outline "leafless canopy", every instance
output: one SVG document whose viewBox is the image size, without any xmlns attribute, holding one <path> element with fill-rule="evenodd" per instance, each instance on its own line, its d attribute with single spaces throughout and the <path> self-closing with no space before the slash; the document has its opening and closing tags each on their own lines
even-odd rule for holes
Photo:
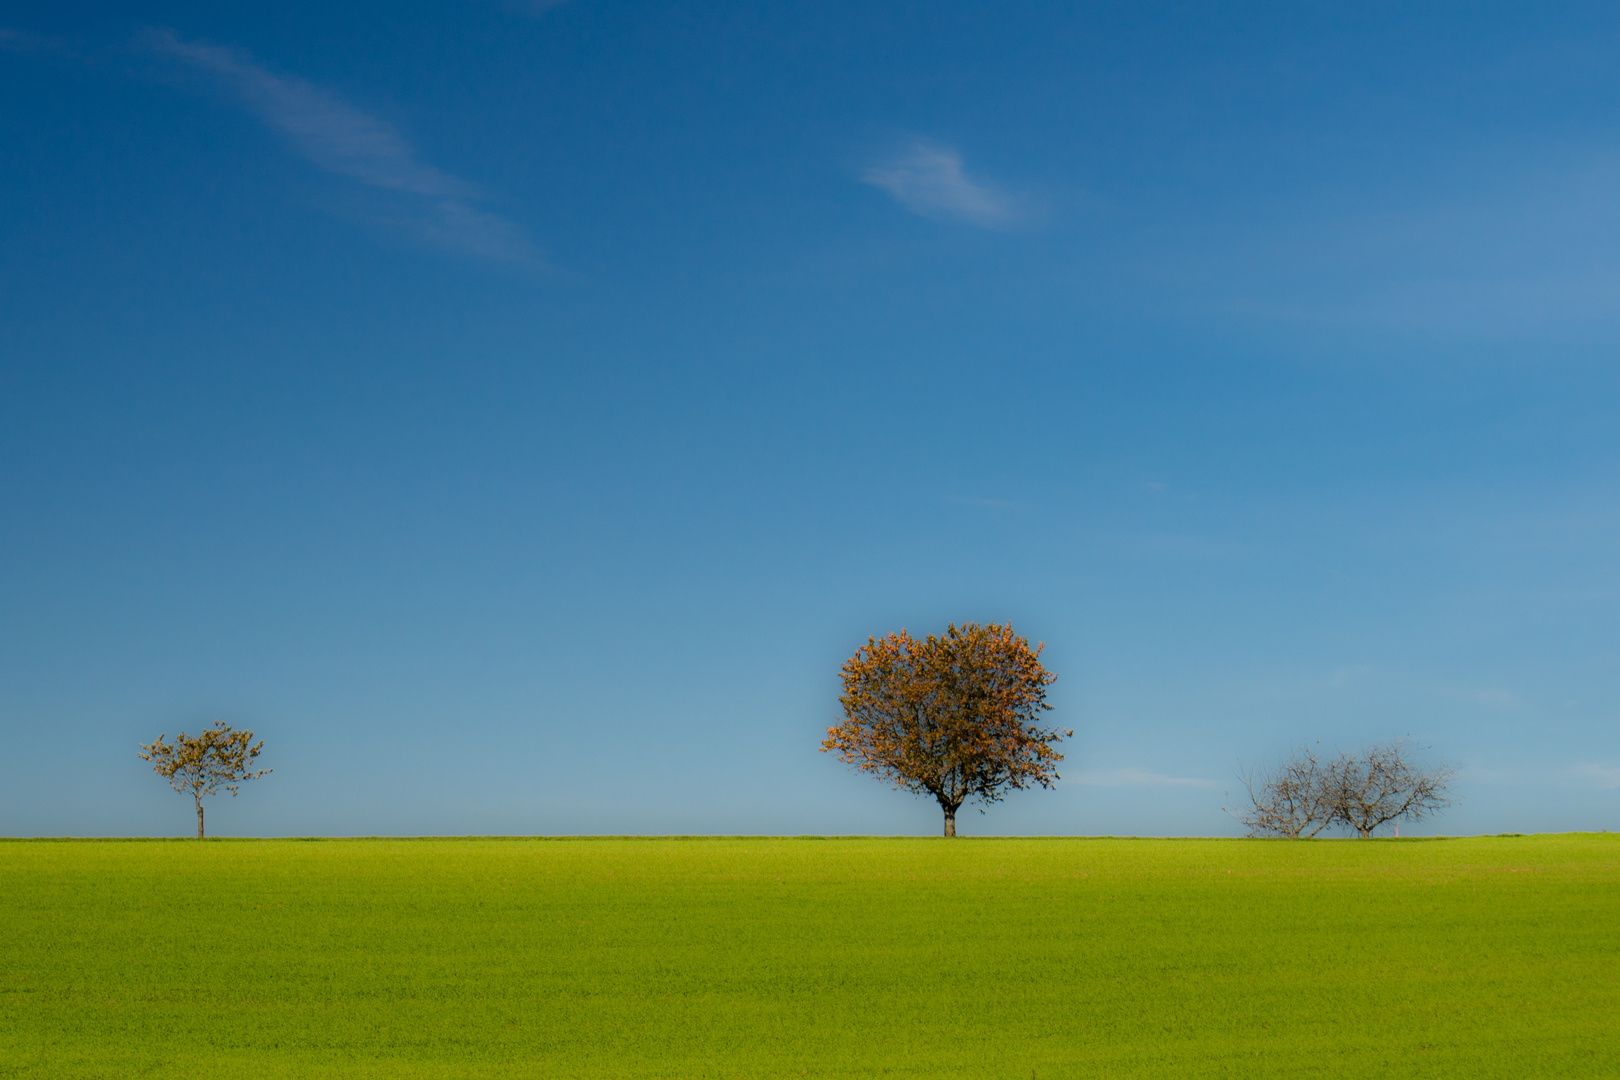
<svg viewBox="0 0 1620 1080">
<path fill-rule="evenodd" d="M 1234 813 L 1252 836 L 1275 836 L 1292 838 L 1316 836 L 1333 824 L 1336 819 L 1328 785 L 1323 783 L 1324 767 L 1311 747 L 1300 747 L 1274 769 L 1254 768 L 1241 769 L 1239 777 L 1251 804 Z"/>
<path fill-rule="evenodd" d="M 254 770 L 253 766 L 264 742 L 253 743 L 253 731 L 245 729 L 238 731 L 222 721 L 217 721 L 193 738 L 182 731 L 172 743 L 166 743 L 162 733 L 153 744 L 142 744 L 139 757 L 153 763 L 154 771 L 168 780 L 176 791 L 193 795 L 196 808 L 198 839 L 204 838 L 204 813 L 202 799 L 223 787 L 235 797 L 240 783 L 267 775 L 271 770 Z"/>
<path fill-rule="evenodd" d="M 1416 761 L 1417 751 L 1404 739 L 1369 747 L 1356 754 L 1342 752 L 1325 761 L 1310 747 L 1297 749 L 1275 769 L 1245 770 L 1239 773 L 1250 805 L 1231 811 L 1253 836 L 1310 837 L 1336 826 L 1351 830 L 1364 839 L 1389 822 L 1422 820 L 1450 805 L 1449 788 L 1456 771 L 1449 765 L 1424 766 Z"/>
</svg>

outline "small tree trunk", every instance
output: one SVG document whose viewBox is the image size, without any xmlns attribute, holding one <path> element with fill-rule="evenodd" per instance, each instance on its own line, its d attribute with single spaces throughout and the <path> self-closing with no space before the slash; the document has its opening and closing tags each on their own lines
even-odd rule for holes
<svg viewBox="0 0 1620 1080">
<path fill-rule="evenodd" d="M 199 840 L 204 839 L 204 810 L 200 798 L 196 799 L 197 823 L 197 837 Z"/>
<path fill-rule="evenodd" d="M 943 835 L 948 838 L 956 837 L 955 816 L 955 808 L 944 807 L 944 831 Z"/>
</svg>

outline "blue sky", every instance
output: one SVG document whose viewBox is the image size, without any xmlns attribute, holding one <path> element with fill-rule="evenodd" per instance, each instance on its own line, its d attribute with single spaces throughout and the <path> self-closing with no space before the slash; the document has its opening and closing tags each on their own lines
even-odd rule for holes
<svg viewBox="0 0 1620 1080">
<path fill-rule="evenodd" d="M 870 634 L 997 620 L 1046 645 L 1056 722 L 1076 728 L 1061 784 L 962 818 L 963 833 L 1236 834 L 1222 807 L 1239 761 L 1408 735 L 1460 766 L 1462 801 L 1429 832 L 1620 828 L 1620 372 L 1620 15 L 1602 5 L 707 4 L 446 2 L 0 6 L 0 734 L 0 833 L 183 835 L 190 810 L 135 758 L 136 743 L 219 717 L 259 731 L 275 774 L 210 812 L 218 834 L 936 832 L 938 808 L 849 773 L 815 746 L 837 714 L 837 667 Z"/>
</svg>

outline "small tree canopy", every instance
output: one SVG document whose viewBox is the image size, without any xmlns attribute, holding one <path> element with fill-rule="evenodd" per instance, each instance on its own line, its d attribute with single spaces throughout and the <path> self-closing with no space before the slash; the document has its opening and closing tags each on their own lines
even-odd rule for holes
<svg viewBox="0 0 1620 1080">
<path fill-rule="evenodd" d="M 254 770 L 253 766 L 264 742 L 253 743 L 253 731 L 246 729 L 238 731 L 222 721 L 216 722 L 193 738 L 182 731 L 173 743 L 166 743 L 164 733 L 153 744 L 142 744 L 139 757 L 153 763 L 154 771 L 168 780 L 177 792 L 191 794 L 195 800 L 199 840 L 204 837 L 204 817 L 202 799 L 223 787 L 235 796 L 241 783 L 265 776 L 273 770 Z"/>
<path fill-rule="evenodd" d="M 1234 814 L 1253 836 L 1274 836 L 1292 838 L 1316 836 L 1336 822 L 1336 814 L 1330 786 L 1326 783 L 1323 766 L 1312 747 L 1300 747 L 1275 769 L 1240 769 L 1239 776 L 1251 805 Z"/>
<path fill-rule="evenodd" d="M 1247 770 L 1239 773 L 1251 805 L 1233 813 L 1253 836 L 1303 837 L 1316 836 L 1330 826 L 1345 827 L 1365 839 L 1388 822 L 1421 820 L 1450 805 L 1449 786 L 1456 772 L 1449 764 L 1423 766 L 1416 759 L 1416 751 L 1405 739 L 1368 747 L 1356 754 L 1342 752 L 1323 762 L 1311 748 L 1299 748 L 1275 770 Z"/>
<path fill-rule="evenodd" d="M 1054 766 L 1063 758 L 1052 745 L 1073 732 L 1042 728 L 1037 721 L 1048 706 L 1045 689 L 1055 678 L 1038 661 L 1042 646 L 1033 649 L 1008 626 L 950 625 L 943 636 L 917 640 L 904 631 L 870 641 L 842 666 L 844 722 L 831 728 L 820 748 L 859 769 L 880 776 L 899 789 L 934 796 L 945 814 L 945 836 L 955 836 L 955 811 L 971 796 L 989 804 L 1000 799 L 1005 788 L 1048 787 L 1059 778 Z"/>
<path fill-rule="evenodd" d="M 1358 755 L 1341 754 L 1326 769 L 1326 786 L 1339 822 L 1363 838 L 1370 837 L 1376 828 L 1396 820 L 1419 821 L 1452 804 L 1447 791 L 1456 771 L 1447 764 L 1425 767 L 1414 762 L 1412 748 L 1404 740 L 1368 748 Z"/>
</svg>

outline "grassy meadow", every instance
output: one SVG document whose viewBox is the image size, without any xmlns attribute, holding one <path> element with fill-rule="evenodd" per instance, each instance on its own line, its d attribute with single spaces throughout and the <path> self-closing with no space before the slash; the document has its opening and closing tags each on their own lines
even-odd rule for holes
<svg viewBox="0 0 1620 1080">
<path fill-rule="evenodd" d="M 1620 836 L 1590 834 L 1421 841 L 694 839 L 0 842 L 0 1076 L 245 1078 L 718 1077 L 1591 1077 L 1620 1075 Z"/>
</svg>

